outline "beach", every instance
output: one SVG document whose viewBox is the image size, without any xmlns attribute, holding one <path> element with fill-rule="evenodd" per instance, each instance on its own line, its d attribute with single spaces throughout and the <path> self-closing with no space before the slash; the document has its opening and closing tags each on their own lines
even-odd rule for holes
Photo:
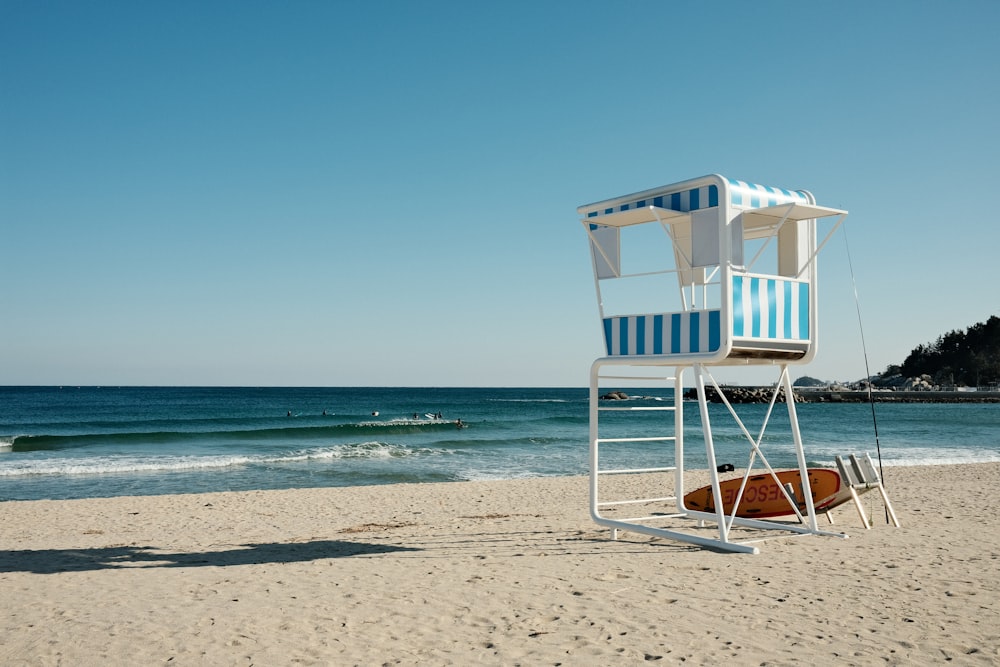
<svg viewBox="0 0 1000 667">
<path fill-rule="evenodd" d="M 629 532 L 614 540 L 587 515 L 587 477 L 555 477 L 512 480 L 5 502 L 0 557 L 0 663 L 7 665 L 276 665 L 487 664 L 510 665 L 689 664 L 998 664 L 1000 657 L 1000 520 L 994 510 L 1000 463 L 886 468 L 885 482 L 902 528 L 886 525 L 878 492 L 861 496 L 875 523 L 865 531 L 852 504 L 836 509 L 834 529 L 848 532 L 849 539 L 813 536 L 771 538 L 759 544 L 760 555 L 726 554 Z"/>
</svg>

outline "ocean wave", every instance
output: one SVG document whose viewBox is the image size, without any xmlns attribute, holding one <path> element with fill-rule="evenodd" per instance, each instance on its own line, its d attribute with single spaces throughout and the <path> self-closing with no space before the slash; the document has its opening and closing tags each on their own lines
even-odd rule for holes
<svg viewBox="0 0 1000 667">
<path fill-rule="evenodd" d="M 478 469 L 476 470 L 466 470 L 459 473 L 458 477 L 463 481 L 477 482 L 478 481 L 498 481 L 512 479 L 520 479 L 537 478 L 551 476 L 543 473 L 519 470 L 498 469 L 494 470 L 488 470 Z"/>
<path fill-rule="evenodd" d="M 342 438 L 346 435 L 354 436 L 361 431 L 369 435 L 414 433 L 437 429 L 444 430 L 455 429 L 457 424 L 452 420 L 415 419 L 394 419 L 382 421 L 368 421 L 330 425 L 305 425 L 259 428 L 189 431 L 183 430 L 95 432 L 71 434 L 49 434 L 0 436 L 0 447 L 6 447 L 15 451 L 61 450 L 98 445 L 140 445 L 194 442 L 237 442 L 286 441 L 325 438 Z"/>
<path fill-rule="evenodd" d="M 206 456 L 178 455 L 135 456 L 131 455 L 120 455 L 37 460 L 11 459 L 0 461 L 0 477 L 19 477 L 53 475 L 92 475 L 155 472 L 181 472 L 199 470 L 229 468 L 251 465 L 277 465 L 309 461 L 360 459 L 397 459 L 416 456 L 446 455 L 449 451 L 436 448 L 414 447 L 374 441 L 323 447 L 277 455 L 210 455 Z"/>
<path fill-rule="evenodd" d="M 1000 456 L 997 452 L 988 450 L 940 449 L 928 449 L 903 450 L 889 453 L 883 452 L 882 463 L 886 467 L 907 466 L 944 465 L 970 464 L 981 463 L 995 463 L 1000 462 Z M 878 463 L 876 456 L 872 453 L 873 460 Z"/>
</svg>

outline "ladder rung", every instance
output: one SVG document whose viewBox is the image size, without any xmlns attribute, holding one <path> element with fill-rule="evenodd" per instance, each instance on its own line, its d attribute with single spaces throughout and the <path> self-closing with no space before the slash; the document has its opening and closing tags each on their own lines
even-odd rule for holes
<svg viewBox="0 0 1000 667">
<path fill-rule="evenodd" d="M 599 444 L 604 443 L 636 442 L 670 441 L 675 440 L 676 436 L 661 436 L 657 437 L 627 438 L 598 438 L 596 442 Z"/>
<path fill-rule="evenodd" d="M 628 474 L 654 472 L 666 472 L 675 471 L 677 467 L 661 467 L 657 468 L 629 469 L 618 469 L 600 470 L 596 471 L 597 475 L 614 474 Z"/>
<path fill-rule="evenodd" d="M 642 407 L 636 406 L 638 407 L 598 407 L 598 411 L 673 411 L 677 409 L 673 406 L 648 406 Z"/>
<path fill-rule="evenodd" d="M 598 503 L 599 508 L 600 507 L 633 504 L 639 504 L 655 502 L 672 501 L 677 500 L 676 496 L 672 496 L 668 497 L 643 499 L 616 501 L 607 501 Z"/>
<path fill-rule="evenodd" d="M 640 517 L 634 517 L 622 519 L 616 519 L 617 521 L 624 522 L 630 522 L 651 520 L 681 518 L 687 517 L 687 514 L 681 513 L 674 513 L 670 514 L 662 514 Z"/>
</svg>

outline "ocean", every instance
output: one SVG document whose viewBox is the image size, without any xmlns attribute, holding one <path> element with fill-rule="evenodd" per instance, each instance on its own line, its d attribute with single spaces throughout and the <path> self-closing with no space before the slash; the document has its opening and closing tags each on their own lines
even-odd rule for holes
<svg viewBox="0 0 1000 667">
<path fill-rule="evenodd" d="M 0 387 L 0 501 L 210 492 L 219 491 L 462 481 L 587 474 L 588 470 L 588 392 L 586 388 L 410 388 Z M 809 465 L 832 466 L 835 454 L 868 452 L 885 466 L 987 462 L 1000 461 L 1000 404 L 876 404 L 877 448 L 871 406 L 864 403 L 808 403 L 796 405 Z M 635 441 L 602 449 L 602 466 L 649 467 L 671 462 L 672 445 Z M 748 442 L 720 404 L 709 408 L 715 434 L 717 462 L 745 466 L 749 452 Z M 774 468 L 796 466 L 784 406 L 777 407 L 763 440 L 763 451 Z M 660 413 L 610 413 L 601 423 L 628 437 L 652 437 L 673 429 Z M 706 467 L 697 403 L 685 404 L 685 465 L 690 468 Z M 654 407 L 672 404 L 672 389 L 624 389 L 632 398 L 621 405 Z M 737 405 L 752 434 L 760 428 L 766 405 Z"/>
</svg>

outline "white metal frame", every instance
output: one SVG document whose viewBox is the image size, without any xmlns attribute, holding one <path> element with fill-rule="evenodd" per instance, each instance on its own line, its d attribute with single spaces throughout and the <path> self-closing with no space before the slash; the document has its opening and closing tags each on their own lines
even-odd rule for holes
<svg viewBox="0 0 1000 667">
<path fill-rule="evenodd" d="M 653 379 L 649 376 L 637 374 L 635 366 L 664 367 L 663 362 L 638 364 L 634 359 L 625 362 L 601 357 L 591 367 L 589 400 L 590 420 L 590 513 L 595 522 L 611 530 L 611 539 L 617 539 L 619 531 L 630 531 L 726 551 L 757 554 L 760 550 L 753 544 L 763 539 L 755 536 L 742 540 L 734 528 L 783 531 L 788 536 L 807 534 L 846 538 L 846 534 L 819 529 L 817 521 L 794 400 L 786 401 L 792 437 L 794 441 L 806 512 L 800 514 L 796 503 L 779 481 L 760 446 L 780 391 L 792 397 L 792 388 L 786 365 L 780 367 L 779 378 L 759 433 L 756 437 L 751 434 L 706 367 L 700 364 L 675 367 L 673 376 L 660 378 L 674 383 L 674 404 L 669 407 L 635 407 L 600 404 L 601 380 L 635 381 Z M 737 499 L 731 514 L 724 512 L 706 389 L 706 379 L 714 386 L 750 445 L 750 451 Z M 716 511 L 712 513 L 685 508 L 683 413 L 684 373 L 690 369 L 693 373 L 697 394 L 708 469 Z M 736 515 L 743 490 L 758 460 L 778 484 L 798 519 L 798 523 L 743 518 Z M 601 436 L 600 413 L 608 411 L 668 411 L 674 414 L 673 434 L 650 437 L 605 438 Z M 606 442 L 674 442 L 668 465 L 643 468 L 601 469 L 599 448 Z M 601 495 L 601 477 L 606 475 L 659 473 L 673 472 L 673 490 L 657 497 L 608 500 Z M 663 510 L 637 517 L 613 518 L 601 513 L 606 508 L 631 504 L 656 507 Z M 697 521 L 696 528 L 702 528 L 707 521 L 718 526 L 718 537 L 710 537 L 685 530 L 684 519 Z M 601 374 L 607 366 L 616 370 L 614 375 Z M 670 520 L 671 526 L 649 525 Z"/>
<path fill-rule="evenodd" d="M 846 535 L 819 530 L 787 364 L 808 362 L 815 355 L 817 338 L 816 257 L 846 217 L 847 211 L 818 206 L 810 193 L 758 186 L 711 175 L 579 207 L 590 244 L 599 312 L 603 324 L 634 317 L 622 312 L 606 313 L 601 281 L 672 272 L 677 275 L 682 312 L 706 309 L 709 284 L 718 286 L 719 346 L 715 350 L 668 354 L 611 350 L 592 364 L 590 376 L 590 511 L 595 522 L 610 529 L 614 540 L 622 529 L 728 551 L 759 553 L 753 539 L 740 541 L 733 528 L 780 530 L 787 534 Z M 733 328 L 734 276 L 808 283 L 808 336 L 802 339 L 771 337 L 767 339 L 737 335 Z M 759 434 L 752 436 L 707 369 L 713 365 L 746 365 L 761 364 L 779 366 L 778 380 Z M 705 382 L 713 384 L 750 445 L 748 459 L 734 509 L 728 516 L 723 508 Z M 697 395 L 715 512 L 697 511 L 684 507 L 683 377 L 691 370 Z M 760 446 L 780 391 L 785 393 L 792 440 L 803 487 L 804 514 L 778 479 Z M 673 377 L 661 379 L 674 382 L 675 402 L 671 408 L 641 408 L 600 404 L 601 380 L 650 379 L 636 373 L 638 369 L 674 369 Z M 652 223 L 662 228 L 673 246 L 672 268 L 629 274 L 623 270 L 621 228 Z M 742 518 L 735 515 L 748 480 L 758 461 L 783 491 L 799 523 Z M 674 412 L 673 433 L 649 438 L 608 438 L 601 434 L 600 413 L 623 410 L 638 413 L 653 410 Z M 670 465 L 648 468 L 602 469 L 600 452 L 602 443 L 643 441 L 674 443 Z M 601 478 L 606 475 L 673 473 L 673 491 L 650 498 L 610 500 L 602 496 Z M 670 510 L 632 518 L 610 517 L 601 511 L 614 507 L 645 504 Z M 717 538 L 650 523 L 694 519 L 702 530 L 706 521 L 718 526 Z M 771 241 L 778 241 L 778 270 L 774 275 L 751 272 Z M 832 228 L 817 245 L 816 218 L 835 218 Z M 749 263 L 743 258 L 745 240 L 765 240 Z M 695 191 L 707 191 L 717 199 L 705 206 L 693 203 Z M 689 197 L 688 204 L 666 203 L 667 197 Z M 607 368 L 634 374 L 603 375 Z M 697 305 L 696 289 L 703 286 L 702 303 Z M 783 235 L 778 234 L 789 225 L 798 225 Z M 661 310 L 653 313 L 654 318 L 667 315 Z"/>
</svg>

